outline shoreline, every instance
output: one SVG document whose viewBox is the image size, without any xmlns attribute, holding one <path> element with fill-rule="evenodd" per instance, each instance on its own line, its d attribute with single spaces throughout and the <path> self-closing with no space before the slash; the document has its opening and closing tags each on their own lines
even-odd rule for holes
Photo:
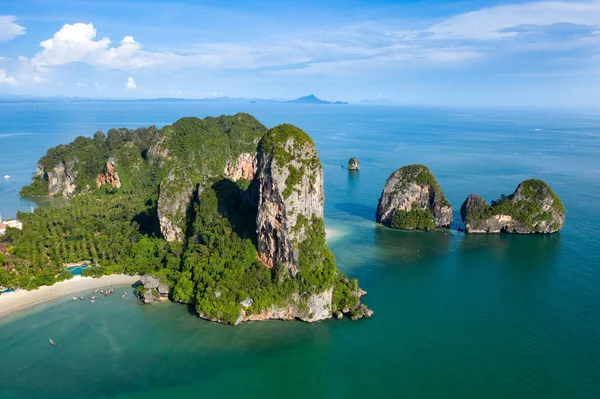
<svg viewBox="0 0 600 399">
<path fill-rule="evenodd" d="M 72 279 L 59 282 L 51 286 L 43 286 L 33 291 L 19 290 L 6 294 L 0 295 L 0 318 L 12 313 L 70 294 L 90 289 L 101 288 L 107 286 L 133 284 L 140 280 L 140 275 L 132 276 L 122 274 L 118 275 L 103 276 L 99 278 L 76 276 Z"/>
</svg>

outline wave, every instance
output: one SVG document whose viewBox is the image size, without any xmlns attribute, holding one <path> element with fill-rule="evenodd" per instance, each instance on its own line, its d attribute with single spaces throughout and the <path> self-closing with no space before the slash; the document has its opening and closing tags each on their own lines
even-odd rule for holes
<svg viewBox="0 0 600 399">
<path fill-rule="evenodd" d="M 18 136 L 22 136 L 33 135 L 32 133 L 0 133 L 0 138 L 5 138 Z"/>
</svg>

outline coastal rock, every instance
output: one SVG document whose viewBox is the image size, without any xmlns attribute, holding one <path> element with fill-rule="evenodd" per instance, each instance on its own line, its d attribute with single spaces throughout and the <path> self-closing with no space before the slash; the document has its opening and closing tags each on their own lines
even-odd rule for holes
<svg viewBox="0 0 600 399">
<path fill-rule="evenodd" d="M 77 187 L 75 183 L 78 173 L 75 167 L 77 160 L 75 159 L 71 159 L 67 161 L 62 161 L 48 171 L 38 163 L 34 179 L 38 179 L 42 181 L 47 181 L 48 187 L 48 191 L 47 195 L 52 196 L 58 196 L 69 197 L 73 195 Z"/>
<path fill-rule="evenodd" d="M 284 124 L 271 129 L 265 136 L 259 148 L 258 163 L 259 199 L 257 219 L 258 249 L 259 257 L 268 267 L 272 268 L 277 265 L 286 265 L 291 275 L 295 276 L 298 269 L 299 253 L 298 249 L 300 244 L 306 237 L 305 222 L 316 218 L 322 220 L 324 203 L 323 172 L 316 148 L 311 138 L 295 126 Z"/>
<path fill-rule="evenodd" d="M 376 221 L 390 227 L 407 230 L 413 230 L 417 229 L 426 230 L 438 227 L 448 227 L 452 221 L 452 205 L 449 203 L 431 171 L 425 165 L 409 165 L 396 170 L 387 180 L 380 198 L 376 214 Z"/>
<path fill-rule="evenodd" d="M 280 306 L 272 305 L 271 307 L 264 309 L 257 313 L 249 314 L 247 310 L 253 304 L 247 300 L 242 303 L 243 308 L 241 309 L 240 316 L 236 322 L 237 325 L 242 322 L 251 321 L 276 320 L 293 320 L 295 319 L 307 322 L 314 322 L 324 320 L 332 317 L 332 311 L 331 311 L 333 296 L 333 286 L 318 294 L 312 294 L 307 298 L 305 303 L 301 300 L 299 294 L 294 294 L 287 306 Z"/>
<path fill-rule="evenodd" d="M 359 170 L 360 168 L 360 162 L 357 158 L 353 157 L 349 159 L 348 164 L 348 169 L 351 170 Z"/>
<path fill-rule="evenodd" d="M 535 179 L 529 179 L 520 183 L 514 193 L 508 196 L 502 196 L 490 205 L 477 194 L 470 194 L 461 206 L 461 216 L 467 233 L 484 234 L 504 233 L 527 234 L 540 233 L 545 234 L 557 232 L 563 227 L 566 213 L 563 204 L 553 191 L 545 182 Z"/>
<path fill-rule="evenodd" d="M 194 190 L 194 185 L 184 170 L 179 168 L 175 168 L 169 172 L 168 176 L 161 182 L 159 189 L 158 209 L 157 209 L 161 232 L 164 238 L 168 241 L 183 241 L 185 234 L 187 212 L 190 205 L 192 194 Z"/>
<path fill-rule="evenodd" d="M 114 158 L 110 157 L 106 164 L 106 168 L 104 174 L 99 174 L 96 179 L 96 187 L 99 188 L 104 184 L 109 185 L 114 188 L 121 188 L 121 181 L 119 176 L 116 170 L 116 162 Z"/>
</svg>

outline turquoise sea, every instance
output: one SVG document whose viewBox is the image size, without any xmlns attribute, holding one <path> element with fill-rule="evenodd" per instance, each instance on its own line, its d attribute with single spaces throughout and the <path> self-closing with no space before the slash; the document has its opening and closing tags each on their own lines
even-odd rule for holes
<svg viewBox="0 0 600 399">
<path fill-rule="evenodd" d="M 600 398 L 600 385 L 600 110 L 415 108 L 387 106 L 325 106 L 278 104 L 134 103 L 0 103 L 0 212 L 6 218 L 35 204 L 19 199 L 17 190 L 31 178 L 38 158 L 51 146 L 110 128 L 168 124 L 183 116 L 202 116 L 249 112 L 269 127 L 286 121 L 298 125 L 314 138 L 324 165 L 328 238 L 341 270 L 358 279 L 368 294 L 363 301 L 376 312 L 371 320 L 322 322 L 312 325 L 299 322 L 265 322 L 229 327 L 198 320 L 185 306 L 168 303 L 144 306 L 132 298 L 121 300 L 118 294 L 93 304 L 64 298 L 0 319 L 0 398 L 99 398 L 270 397 L 357 398 L 388 397 L 417 398 Z M 431 168 L 454 207 L 457 223 L 461 202 L 473 191 L 490 200 L 512 191 L 520 181 L 533 176 L 548 181 L 567 208 L 566 227 L 558 234 L 547 236 L 468 236 L 461 234 L 397 232 L 374 225 L 376 203 L 387 176 L 398 167 L 422 162 Z M 360 173 L 352 174 L 340 166 L 356 155 L 363 165 Z M 55 348 L 47 344 L 50 336 L 59 344 Z"/>
</svg>

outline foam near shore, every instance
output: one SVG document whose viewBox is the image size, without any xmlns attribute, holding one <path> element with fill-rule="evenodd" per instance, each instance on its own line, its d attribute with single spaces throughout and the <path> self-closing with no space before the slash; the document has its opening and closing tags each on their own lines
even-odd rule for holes
<svg viewBox="0 0 600 399">
<path fill-rule="evenodd" d="M 141 276 L 117 275 L 111 275 L 98 278 L 76 276 L 72 279 L 59 282 L 51 286 L 43 286 L 33 291 L 20 290 L 0 295 L 0 318 L 10 313 L 20 310 L 54 299 L 70 294 L 89 289 L 92 289 L 115 285 L 133 284 L 139 280 Z"/>
</svg>

